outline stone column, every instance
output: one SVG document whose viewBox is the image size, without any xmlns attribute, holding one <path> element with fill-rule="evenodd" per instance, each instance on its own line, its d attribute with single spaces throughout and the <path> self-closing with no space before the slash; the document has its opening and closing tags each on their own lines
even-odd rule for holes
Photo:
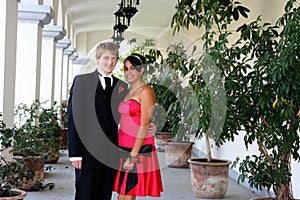
<svg viewBox="0 0 300 200">
<path fill-rule="evenodd" d="M 62 98 L 62 90 L 63 72 L 63 67 L 64 53 L 64 49 L 68 48 L 71 43 L 72 42 L 68 39 L 66 38 L 61 40 L 60 39 L 57 43 L 56 48 L 56 62 L 55 69 L 56 67 L 55 76 L 55 80 L 54 97 L 54 101 L 55 101 L 60 105 Z M 66 100 L 65 98 L 64 100 Z"/>
<path fill-rule="evenodd" d="M 16 94 L 15 98 L 16 104 L 23 103 L 30 105 L 34 100 L 40 98 L 40 85 L 41 63 L 42 31 L 43 25 L 49 24 L 54 15 L 54 13 L 51 7 L 46 5 L 38 5 L 23 3 L 19 3 L 18 13 L 18 17 L 19 23 L 18 22 L 17 43 L 17 61 L 16 82 Z"/>
<path fill-rule="evenodd" d="M 75 50 L 75 48 L 73 47 L 69 47 L 69 48 L 64 50 L 63 66 L 62 79 L 62 100 L 64 100 L 68 99 L 68 94 L 69 84 L 68 80 L 69 64 L 69 59 L 71 55 L 72 55 Z"/>
<path fill-rule="evenodd" d="M 76 75 L 81 74 L 82 74 L 84 69 L 83 68 L 90 62 L 90 58 L 84 57 L 80 57 L 76 59 L 73 63 L 73 70 L 72 81 Z"/>
<path fill-rule="evenodd" d="M 50 107 L 54 105 L 54 98 L 55 78 L 55 74 L 56 68 L 55 70 L 56 56 L 56 45 L 57 41 L 62 39 L 65 35 L 65 29 L 61 26 L 56 26 L 48 25 L 44 27 L 42 34 L 43 39 L 42 41 L 41 74 L 41 75 L 40 98 L 41 102 L 47 101 L 46 106 Z"/>
<path fill-rule="evenodd" d="M 79 57 L 79 53 L 77 52 L 73 52 L 73 53 L 70 57 L 69 67 L 68 74 L 68 84 L 71 85 L 73 81 L 74 64 L 75 60 Z"/>
<path fill-rule="evenodd" d="M 0 3 L 1 8 L 0 17 L 0 72 L 0 111 L 3 116 L 3 120 L 7 127 L 12 128 L 14 123 L 15 89 L 16 60 L 16 46 L 17 36 L 18 2 L 15 0 L 1 0 Z M 3 151 L 1 155 L 6 158 L 7 162 L 12 160 L 12 156 L 8 149 L 7 151 Z M 2 148 L 0 143 L 0 149 Z"/>
</svg>

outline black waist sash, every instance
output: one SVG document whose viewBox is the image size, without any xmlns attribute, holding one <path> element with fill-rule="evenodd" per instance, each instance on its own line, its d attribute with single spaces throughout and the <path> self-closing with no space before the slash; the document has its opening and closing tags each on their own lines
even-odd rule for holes
<svg viewBox="0 0 300 200">
<path fill-rule="evenodd" d="M 126 184 L 125 195 L 135 186 L 138 184 L 138 178 L 136 164 L 135 162 L 133 167 L 128 173 Z M 142 145 L 142 146 L 139 152 L 140 156 L 151 156 L 152 148 L 152 144 L 148 144 L 146 145 Z M 124 151 L 121 151 L 121 156 L 123 159 L 122 166 L 123 166 L 126 160 L 129 156 L 131 151 L 132 151 L 132 148 L 123 147 L 119 147 Z M 121 168 L 119 180 L 118 192 L 120 193 L 121 184 L 122 184 L 124 177 L 125 173 Z"/>
</svg>

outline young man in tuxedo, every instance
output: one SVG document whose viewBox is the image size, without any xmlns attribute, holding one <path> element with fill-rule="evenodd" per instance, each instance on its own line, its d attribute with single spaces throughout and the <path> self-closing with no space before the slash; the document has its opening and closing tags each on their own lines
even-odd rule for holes
<svg viewBox="0 0 300 200">
<path fill-rule="evenodd" d="M 113 183 L 119 159 L 117 147 L 118 141 L 118 131 L 119 115 L 117 109 L 120 102 L 124 97 L 127 92 L 127 84 L 121 80 L 113 76 L 112 73 L 117 64 L 119 55 L 118 46 L 110 42 L 99 43 L 96 49 L 96 59 L 98 67 L 94 72 L 86 74 L 79 75 L 74 78 L 68 102 L 68 148 L 70 160 L 75 168 L 75 173 L 76 177 L 75 184 L 76 191 L 75 200 L 111 200 Z"/>
</svg>

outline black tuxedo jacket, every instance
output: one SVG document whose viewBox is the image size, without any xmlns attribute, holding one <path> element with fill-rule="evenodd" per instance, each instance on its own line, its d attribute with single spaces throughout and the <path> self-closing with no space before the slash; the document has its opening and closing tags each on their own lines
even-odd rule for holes
<svg viewBox="0 0 300 200">
<path fill-rule="evenodd" d="M 91 167 L 98 168 L 104 165 L 112 167 L 116 167 L 118 160 L 118 153 L 116 152 L 118 141 L 118 126 L 120 117 L 118 111 L 118 105 L 123 99 L 127 92 L 128 84 L 113 76 L 113 85 L 111 90 L 103 90 L 97 70 L 92 73 L 79 75 L 75 77 L 70 92 L 70 96 L 68 102 L 68 145 L 69 157 L 82 157 L 83 163 L 83 167 Z"/>
</svg>

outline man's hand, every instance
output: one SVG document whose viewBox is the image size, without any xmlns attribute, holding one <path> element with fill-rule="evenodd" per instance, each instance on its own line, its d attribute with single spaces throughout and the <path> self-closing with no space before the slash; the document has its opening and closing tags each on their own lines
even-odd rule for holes
<svg viewBox="0 0 300 200">
<path fill-rule="evenodd" d="M 151 122 L 148 129 L 149 133 L 153 136 L 155 135 L 157 129 L 156 125 L 152 122 Z"/>
<path fill-rule="evenodd" d="M 81 170 L 82 166 L 82 160 L 75 160 L 77 161 L 72 161 L 72 166 L 77 169 Z"/>
</svg>

